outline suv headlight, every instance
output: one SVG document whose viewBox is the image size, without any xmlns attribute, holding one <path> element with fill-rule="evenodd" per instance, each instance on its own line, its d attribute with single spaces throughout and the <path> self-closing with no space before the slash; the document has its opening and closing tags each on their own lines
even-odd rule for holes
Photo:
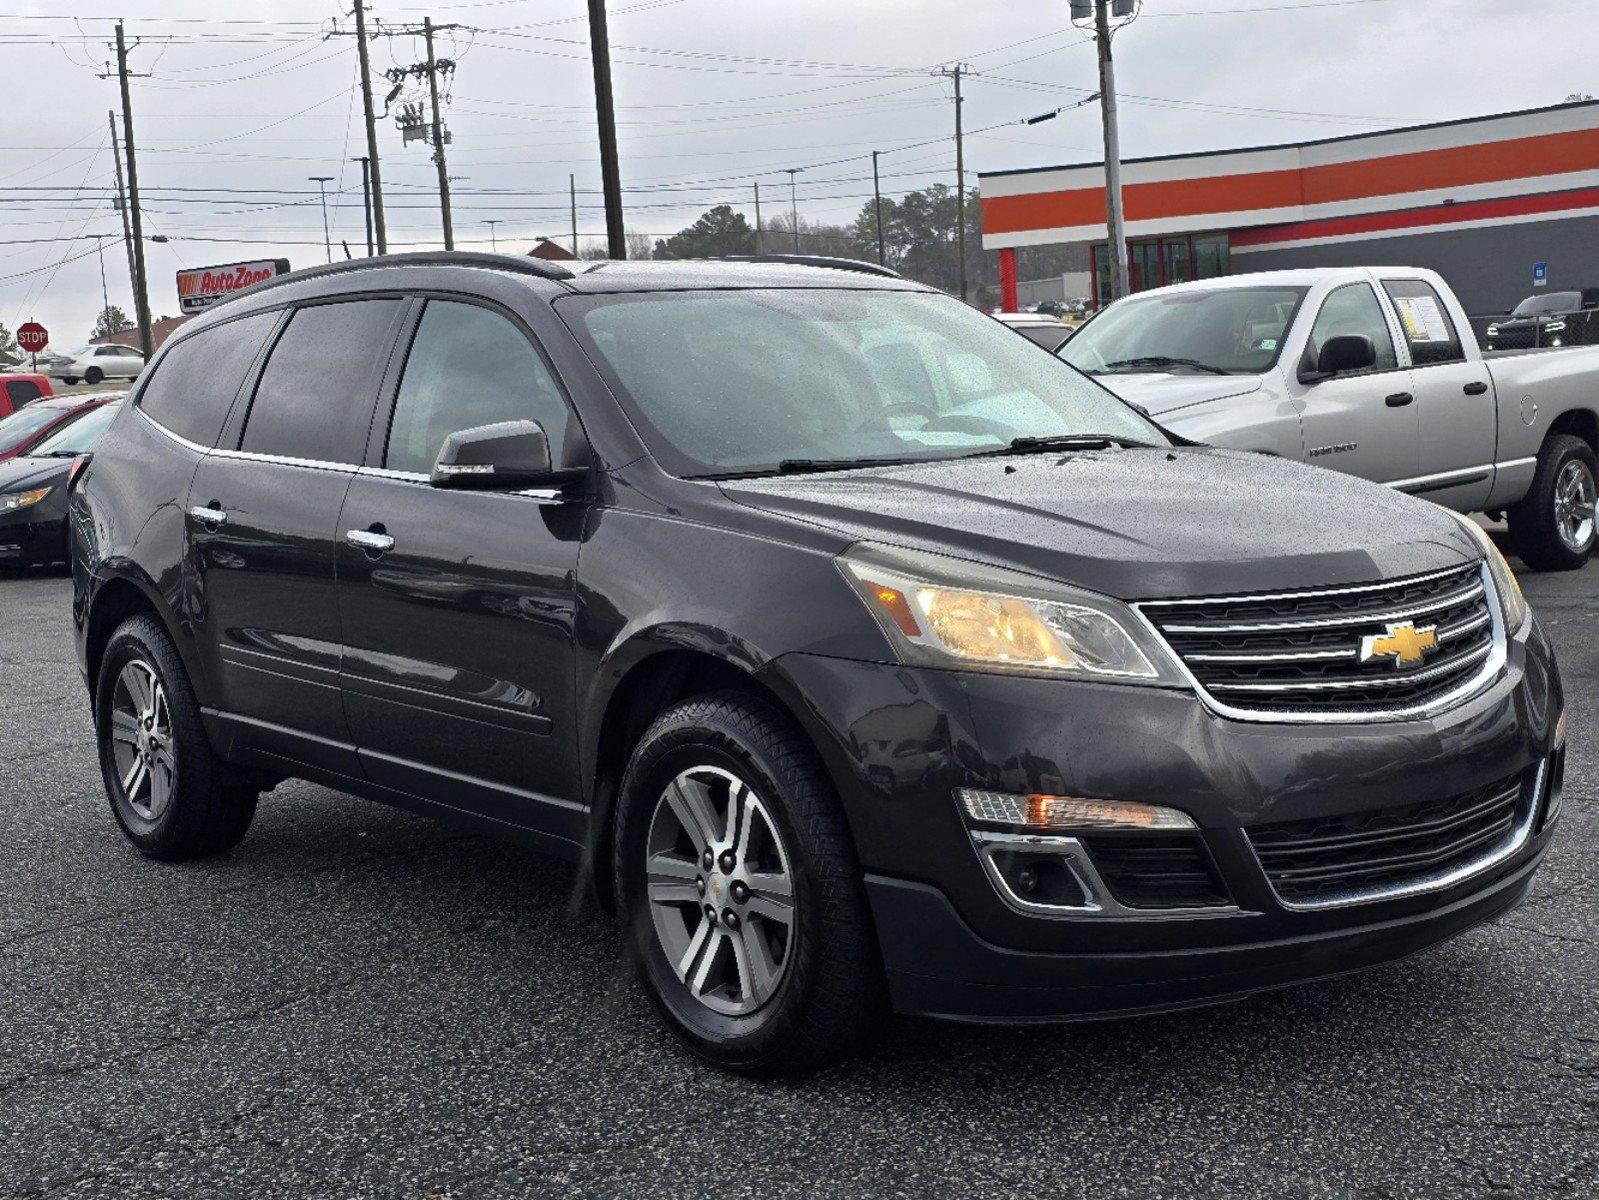
<svg viewBox="0 0 1599 1200">
<path fill-rule="evenodd" d="M 1518 632 L 1530 615 L 1530 608 L 1510 566 L 1485 530 L 1469 517 L 1451 512 L 1461 526 L 1482 550 L 1488 564 L 1508 633 Z"/>
<path fill-rule="evenodd" d="M 6 513 L 33 506 L 43 500 L 51 490 L 49 486 L 25 491 L 0 494 L 0 513 Z"/>
<path fill-rule="evenodd" d="M 1497 324 L 1489 324 L 1486 328 L 1485 333 L 1487 337 L 1496 337 L 1500 329 Z"/>
<path fill-rule="evenodd" d="M 1126 604 L 1025 574 L 918 551 L 859 542 L 837 558 L 838 566 L 886 633 L 902 663 L 997 672 L 1059 675 L 1126 683 L 1188 686 L 1167 652 Z"/>
<path fill-rule="evenodd" d="M 1542 332 L 1547 333 L 1556 333 L 1564 330 L 1567 325 L 1566 321 L 1562 319 L 1548 322 L 1542 327 Z"/>
</svg>

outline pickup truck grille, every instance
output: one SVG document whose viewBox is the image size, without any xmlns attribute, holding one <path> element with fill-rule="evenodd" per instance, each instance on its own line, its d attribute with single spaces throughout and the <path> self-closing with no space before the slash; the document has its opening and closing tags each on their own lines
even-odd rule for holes
<svg viewBox="0 0 1599 1200">
<path fill-rule="evenodd" d="M 1274 594 L 1145 602 L 1136 606 L 1153 623 L 1217 708 L 1243 716 L 1308 720 L 1382 718 L 1414 714 L 1486 680 L 1494 659 L 1498 633 L 1481 566 L 1476 564 L 1375 584 Z M 1390 627 L 1409 623 L 1425 642 L 1429 631 L 1437 641 L 1421 650 L 1420 662 L 1403 662 L 1394 653 L 1362 661 L 1362 648 L 1373 638 L 1376 651 L 1395 646 Z"/>
<path fill-rule="evenodd" d="M 1530 326 L 1522 328 L 1501 329 L 1493 335 L 1493 349 L 1532 349 L 1537 343 L 1537 330 Z"/>
<path fill-rule="evenodd" d="M 1444 885 L 1490 865 L 1512 852 L 1524 835 L 1543 775 L 1539 767 L 1468 792 L 1426 803 L 1250 827 L 1245 832 L 1279 900 L 1293 907 L 1321 907 L 1372 900 Z"/>
</svg>

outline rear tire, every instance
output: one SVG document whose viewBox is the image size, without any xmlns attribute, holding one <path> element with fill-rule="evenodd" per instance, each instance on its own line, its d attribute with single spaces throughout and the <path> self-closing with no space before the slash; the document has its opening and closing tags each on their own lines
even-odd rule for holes
<svg viewBox="0 0 1599 1200">
<path fill-rule="evenodd" d="M 96 367 L 91 367 L 86 372 L 84 376 L 85 382 L 90 385 L 97 385 L 102 382 L 104 378 L 104 374 L 100 368 Z"/>
<path fill-rule="evenodd" d="M 620 788 L 613 853 L 616 896 L 643 982 L 670 1025 L 696 1054 L 724 1068 L 753 1076 L 791 1075 L 811 1071 L 841 1059 L 866 1041 L 885 1006 L 882 970 L 859 864 L 836 797 L 814 750 L 783 713 L 761 699 L 733 690 L 683 700 L 657 717 L 637 745 Z"/>
<path fill-rule="evenodd" d="M 169 862 L 221 853 L 239 843 L 254 817 L 259 791 L 214 754 L 201 722 L 199 707 L 174 645 L 161 624 L 149 614 L 131 616 L 113 633 L 102 659 L 95 696 L 95 723 L 102 775 L 113 814 L 126 837 L 146 856 Z"/>
<path fill-rule="evenodd" d="M 77 385 L 78 380 L 77 376 L 63 376 L 62 381 L 65 385 L 70 386 Z"/>
<path fill-rule="evenodd" d="M 1535 571 L 1579 570 L 1593 554 L 1596 540 L 1596 523 L 1594 513 L 1595 488 L 1599 470 L 1594 450 L 1576 436 L 1557 434 L 1545 439 L 1533 482 L 1525 498 L 1507 510 L 1508 529 L 1519 557 Z"/>
</svg>

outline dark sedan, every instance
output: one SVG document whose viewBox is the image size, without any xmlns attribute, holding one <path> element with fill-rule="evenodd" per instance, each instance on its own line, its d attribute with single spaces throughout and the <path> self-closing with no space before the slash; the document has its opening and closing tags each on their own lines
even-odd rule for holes
<svg viewBox="0 0 1599 1200">
<path fill-rule="evenodd" d="M 67 557 L 67 484 L 77 458 L 88 451 L 116 416 L 119 402 L 91 404 L 73 419 L 31 447 L 28 453 L 0 463 L 0 568 L 64 561 Z"/>
<path fill-rule="evenodd" d="M 0 419 L 0 463 L 16 457 L 33 453 L 36 447 L 65 426 L 90 412 L 122 399 L 126 393 L 117 392 L 80 396 L 55 396 L 38 399 Z"/>
</svg>

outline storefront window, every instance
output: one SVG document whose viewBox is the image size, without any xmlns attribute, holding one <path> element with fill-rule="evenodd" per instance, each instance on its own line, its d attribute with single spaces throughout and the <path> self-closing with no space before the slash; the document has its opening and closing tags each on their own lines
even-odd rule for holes
<svg viewBox="0 0 1599 1200">
<path fill-rule="evenodd" d="M 1217 277 L 1228 274 L 1228 243 L 1226 234 L 1201 234 L 1131 241 L 1128 245 L 1128 283 L 1131 291 L 1136 292 L 1170 284 Z M 1110 280 L 1108 246 L 1102 243 L 1092 247 L 1092 262 L 1096 307 L 1110 303 L 1112 285 Z"/>
</svg>

